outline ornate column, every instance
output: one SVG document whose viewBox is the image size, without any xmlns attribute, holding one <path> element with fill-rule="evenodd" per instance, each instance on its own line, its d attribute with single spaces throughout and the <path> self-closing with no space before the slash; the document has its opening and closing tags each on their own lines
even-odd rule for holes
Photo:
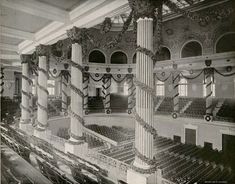
<svg viewBox="0 0 235 184">
<path fill-rule="evenodd" d="M 173 111 L 172 116 L 174 119 L 178 117 L 179 111 L 179 89 L 180 75 L 178 71 L 176 71 L 177 67 L 176 63 L 175 65 L 174 63 L 173 68 L 176 70 L 172 72 L 172 76 L 173 90 Z"/>
<path fill-rule="evenodd" d="M 25 131 L 26 131 L 26 127 L 30 124 L 30 116 L 31 112 L 30 107 L 30 97 L 31 99 L 29 88 L 30 84 L 29 69 L 29 63 L 31 60 L 31 55 L 29 55 L 23 54 L 25 55 L 21 55 L 21 57 L 22 63 L 21 61 L 22 67 L 22 84 L 21 109 L 21 118 L 19 126 L 19 128 Z"/>
<path fill-rule="evenodd" d="M 70 62 L 71 64 L 71 86 L 70 84 L 71 90 L 71 108 L 70 112 L 71 116 L 70 129 L 70 138 L 68 142 L 66 142 L 65 147 L 65 152 L 70 152 L 77 155 L 81 155 L 86 152 L 87 148 L 87 144 L 85 144 L 85 140 L 83 136 L 83 127 L 84 123 L 83 116 L 83 99 L 84 95 L 82 91 L 83 91 L 83 78 L 82 57 L 82 47 L 81 45 L 83 41 L 84 37 L 82 36 L 83 34 L 83 29 L 80 29 L 76 27 L 74 27 L 66 32 L 68 36 L 72 42 L 72 57 Z"/>
<path fill-rule="evenodd" d="M 1 68 L 0 75 L 0 97 L 4 96 L 3 95 L 4 89 L 4 80 L 3 82 L 4 77 L 4 73 L 3 72 L 4 68 Z"/>
<path fill-rule="evenodd" d="M 32 73 L 30 76 L 29 87 L 29 96 L 30 94 L 29 107 L 31 112 L 30 115 L 31 121 L 33 117 L 34 116 L 33 105 L 33 96 L 34 96 L 32 92 L 33 84 L 32 75 L 33 77 Z"/>
<path fill-rule="evenodd" d="M 106 114 L 110 114 L 111 112 L 110 97 L 111 80 L 111 75 L 109 74 L 105 74 L 103 79 L 103 83 L 102 87 L 103 87 L 104 100 L 104 104 L 105 112 Z"/>
<path fill-rule="evenodd" d="M 89 97 L 88 92 L 89 77 L 89 73 L 85 73 L 87 72 L 83 73 L 83 95 L 84 93 L 83 105 L 84 113 L 87 114 L 89 113 L 88 108 L 88 95 Z"/>
<path fill-rule="evenodd" d="M 34 135 L 40 138 L 46 139 L 45 135 L 48 124 L 48 112 L 47 114 L 48 108 L 48 96 L 49 94 L 47 89 L 48 71 L 48 59 L 49 47 L 45 45 L 40 45 L 36 47 L 36 52 L 39 57 L 38 70 L 37 95 L 38 93 L 37 106 L 37 118 L 36 123 L 37 125 L 35 129 Z"/>
<path fill-rule="evenodd" d="M 141 0 L 133 1 L 129 0 L 130 7 L 134 10 L 137 17 L 137 48 L 136 71 L 136 78 L 135 82 L 136 86 L 136 109 L 133 113 L 135 117 L 135 159 L 132 168 L 127 171 L 127 184 L 137 184 L 156 183 L 155 178 L 156 180 L 155 173 L 156 169 L 154 164 L 153 153 L 154 139 L 156 135 L 156 131 L 154 127 L 154 100 L 155 92 L 154 88 L 153 67 L 153 61 L 151 55 L 153 55 L 153 18 L 156 6 L 155 5 L 156 1 L 144 0 L 146 1 Z"/>
<path fill-rule="evenodd" d="M 206 84 L 206 98 L 205 96 L 206 102 L 206 115 L 204 117 L 205 120 L 208 121 L 212 121 L 213 117 L 212 116 L 212 82 L 214 81 L 212 81 L 214 73 L 214 72 L 213 68 L 210 67 L 211 63 L 211 60 L 206 60 L 205 63 L 206 61 L 207 68 L 204 69 L 204 80 Z"/>
<path fill-rule="evenodd" d="M 64 72 L 62 76 L 61 77 L 61 88 L 62 102 L 61 100 L 62 106 L 62 113 L 65 115 L 67 115 L 68 105 L 68 96 L 67 92 L 68 82 L 68 77 L 66 77 L 66 75 L 64 71 L 62 72 Z"/>
<path fill-rule="evenodd" d="M 128 114 L 131 114 L 132 110 L 134 107 L 134 92 L 135 94 L 134 89 L 133 76 L 132 74 L 128 74 L 127 77 L 126 82 L 127 80 L 128 90 L 128 111 L 127 109 Z"/>
</svg>

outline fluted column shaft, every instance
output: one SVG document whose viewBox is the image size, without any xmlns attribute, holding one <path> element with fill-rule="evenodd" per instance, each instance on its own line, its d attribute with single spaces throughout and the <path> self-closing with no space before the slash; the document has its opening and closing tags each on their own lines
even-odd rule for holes
<svg viewBox="0 0 235 184">
<path fill-rule="evenodd" d="M 78 116 L 83 117 L 83 99 L 75 90 L 71 90 L 71 111 L 78 115 Z M 83 133 L 83 126 L 79 119 L 72 115 L 71 118 L 71 123 L 70 127 L 71 135 L 70 140 L 73 141 L 79 141 L 75 138 L 78 137 L 82 137 Z M 80 90 L 81 91 L 83 91 L 82 81 L 83 77 L 82 71 L 73 65 L 71 65 L 71 85 Z M 81 45 L 77 43 L 73 43 L 72 46 L 72 61 L 77 64 L 82 65 L 82 49 Z"/>
<path fill-rule="evenodd" d="M 83 106 L 84 110 L 87 111 L 88 109 L 88 90 L 89 78 L 89 74 L 88 73 L 84 73 L 83 76 L 83 95 L 84 93 Z"/>
<path fill-rule="evenodd" d="M 33 85 L 33 81 L 31 80 L 30 79 L 29 88 L 29 96 L 30 94 L 29 107 L 31 112 L 30 115 L 32 118 L 33 114 L 33 96 L 34 96 L 32 92 Z"/>
<path fill-rule="evenodd" d="M 21 119 L 20 123 L 23 124 L 28 124 L 30 121 L 30 115 L 31 111 L 29 106 L 30 104 L 30 98 L 29 87 L 30 83 L 29 74 L 29 66 L 28 62 L 30 62 L 29 59 L 30 59 L 28 55 L 23 55 L 21 56 L 22 62 L 22 89 L 21 106 Z"/>
<path fill-rule="evenodd" d="M 101 86 L 103 86 L 104 102 L 105 113 L 110 114 L 108 113 L 112 113 L 111 112 L 110 106 L 111 108 L 110 99 L 110 94 L 111 82 L 111 78 L 110 74 L 105 74 L 104 77 L 103 81 L 103 85 Z"/>
<path fill-rule="evenodd" d="M 47 71 L 47 56 L 43 55 L 40 55 L 39 58 L 38 78 L 37 95 L 38 93 L 37 106 L 37 126 L 38 130 L 42 131 L 46 130 L 46 128 L 48 124 L 48 114 L 47 110 L 48 106 L 48 96 L 49 94 L 47 90 L 47 82 L 48 78 Z"/>
<path fill-rule="evenodd" d="M 206 69 L 208 71 L 205 74 L 206 90 L 206 115 L 212 115 L 212 70 L 210 69 Z"/>
<path fill-rule="evenodd" d="M 175 113 L 179 113 L 179 88 L 180 76 L 179 72 L 175 71 L 174 73 L 173 71 L 172 77 L 173 75 L 172 79 L 173 85 L 173 110 Z"/>
<path fill-rule="evenodd" d="M 0 75 L 0 97 L 3 96 L 4 88 L 4 80 L 3 82 L 4 77 L 3 68 L 1 68 Z"/>
<path fill-rule="evenodd" d="M 153 98 L 151 94 L 144 90 L 139 87 L 141 86 L 136 86 L 136 111 L 139 115 L 141 119 L 142 119 L 152 127 L 154 122 L 153 117 Z M 154 86 L 153 79 L 153 62 L 151 58 L 145 54 L 138 51 L 137 53 L 136 72 L 136 80 L 143 83 L 151 88 Z M 138 121 L 136 121 L 135 126 L 135 148 L 143 155 L 151 159 L 153 158 L 153 136 L 151 133 L 144 129 L 144 127 L 140 125 Z M 147 49 L 153 51 L 153 18 L 139 18 L 137 21 L 137 45 Z M 137 167 L 146 169 L 150 166 L 136 155 L 135 157 L 134 165 Z"/>
<path fill-rule="evenodd" d="M 62 112 L 67 112 L 68 106 L 68 96 L 67 91 L 68 83 L 66 78 L 63 74 L 61 77 L 61 87 L 62 101 L 61 100 L 62 104 Z"/>
</svg>

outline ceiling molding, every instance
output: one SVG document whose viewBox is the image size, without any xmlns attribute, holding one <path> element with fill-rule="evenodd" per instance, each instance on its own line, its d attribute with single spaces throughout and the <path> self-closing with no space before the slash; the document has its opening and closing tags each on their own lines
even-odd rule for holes
<svg viewBox="0 0 235 184">
<path fill-rule="evenodd" d="M 23 31 L 10 28 L 2 26 L 1 27 L 1 35 L 4 36 L 14 38 L 26 40 L 34 40 L 34 34 L 32 33 Z"/>
<path fill-rule="evenodd" d="M 8 44 L 0 43 L 0 50 L 9 51 L 13 51 L 17 52 L 18 51 L 18 47 L 16 45 L 12 45 Z"/>
<path fill-rule="evenodd" d="M 84 27 L 88 28 L 96 25 L 102 22 L 103 21 L 105 16 L 110 16 L 115 15 L 121 12 L 125 12 L 127 8 L 128 5 L 127 0 L 99 0 L 99 2 L 102 2 L 106 4 L 101 6 L 96 6 L 94 9 L 94 5 L 89 7 L 91 8 L 89 10 L 77 17 L 72 21 L 70 23 L 64 24 L 61 25 L 55 22 L 52 23 L 41 30 L 35 34 L 35 38 L 34 42 L 28 42 L 25 41 L 19 44 L 18 49 L 19 47 L 19 52 L 24 54 L 31 53 L 32 53 L 35 48 L 38 44 L 52 44 L 61 39 L 67 38 L 66 31 L 70 29 L 74 26 L 80 27 Z M 86 12 L 92 10 L 90 13 L 86 13 Z M 56 29 L 54 28 L 57 27 Z M 52 33 L 53 30 L 53 35 Z"/>
<path fill-rule="evenodd" d="M 28 14 L 34 15 L 40 17 L 50 20 L 52 20 L 62 22 L 64 23 L 68 21 L 69 19 L 69 13 L 66 11 L 47 4 L 34 0 L 1 0 L 1 5 L 9 8 L 24 12 Z"/>
<path fill-rule="evenodd" d="M 80 16 L 85 13 L 86 13 L 96 7 L 100 5 L 101 3 L 105 2 L 107 3 L 111 1 L 109 0 L 95 0 L 97 1 L 92 0 L 88 0 L 86 1 L 76 8 L 69 13 L 70 19 L 71 20 L 72 20 Z"/>
<path fill-rule="evenodd" d="M 10 54 L 1 54 L 0 57 L 0 59 L 7 60 L 20 60 L 20 56 L 15 54 L 16 55 Z"/>
</svg>

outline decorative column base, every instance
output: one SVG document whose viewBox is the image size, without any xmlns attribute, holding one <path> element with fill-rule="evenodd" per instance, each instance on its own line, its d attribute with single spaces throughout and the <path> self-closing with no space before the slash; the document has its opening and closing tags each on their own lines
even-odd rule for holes
<svg viewBox="0 0 235 184">
<path fill-rule="evenodd" d="M 29 119 L 20 119 L 19 125 L 19 129 L 23 130 L 23 131 L 27 132 L 27 130 L 31 127 L 32 127 L 30 123 L 32 121 Z"/>
<path fill-rule="evenodd" d="M 130 184 L 159 184 L 161 183 L 157 182 L 157 172 L 150 174 L 142 174 L 135 171 L 131 169 L 127 170 L 127 183 Z"/>
<path fill-rule="evenodd" d="M 111 114 L 111 109 L 109 108 L 107 109 L 105 109 L 105 114 Z"/>
<path fill-rule="evenodd" d="M 72 138 L 70 138 L 69 141 L 65 142 L 65 153 L 69 153 L 68 152 L 80 157 L 82 157 L 82 158 L 87 154 L 88 150 L 88 143 L 87 143 L 83 141 L 78 140 L 80 141 L 78 141 Z"/>
<path fill-rule="evenodd" d="M 174 112 L 171 114 L 173 119 L 174 119 L 178 118 L 179 114 L 178 112 Z"/>
<path fill-rule="evenodd" d="M 47 140 L 50 139 L 51 131 L 52 130 L 45 129 L 41 129 L 37 127 L 37 128 L 34 129 L 34 133 L 33 133 L 35 137 L 37 137 L 41 139 Z"/>
<path fill-rule="evenodd" d="M 204 120 L 208 122 L 212 122 L 213 120 L 213 116 L 211 114 L 208 114 L 204 115 Z"/>
</svg>

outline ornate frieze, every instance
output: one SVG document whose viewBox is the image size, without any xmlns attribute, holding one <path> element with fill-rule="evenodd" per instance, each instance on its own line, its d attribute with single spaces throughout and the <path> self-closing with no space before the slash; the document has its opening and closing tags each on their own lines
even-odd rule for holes
<svg viewBox="0 0 235 184">
<path fill-rule="evenodd" d="M 148 18 L 153 18 L 154 16 L 156 7 L 163 1 L 159 0 L 128 0 L 129 2 L 129 4 L 132 10 L 134 10 L 136 18 L 141 18 L 139 17 L 143 18 L 147 17 Z"/>
<path fill-rule="evenodd" d="M 40 44 L 40 46 L 39 44 L 36 48 L 36 52 L 38 56 L 47 56 L 49 54 L 50 50 L 50 46 Z"/>
<path fill-rule="evenodd" d="M 29 63 L 31 61 L 32 57 L 32 55 L 30 54 L 24 54 L 20 55 L 20 57 L 22 62 L 20 63 Z"/>
<path fill-rule="evenodd" d="M 74 26 L 72 29 L 68 30 L 67 31 L 67 35 L 72 42 L 73 43 L 83 44 L 87 37 L 87 29 L 85 28 L 78 28 Z"/>
</svg>

